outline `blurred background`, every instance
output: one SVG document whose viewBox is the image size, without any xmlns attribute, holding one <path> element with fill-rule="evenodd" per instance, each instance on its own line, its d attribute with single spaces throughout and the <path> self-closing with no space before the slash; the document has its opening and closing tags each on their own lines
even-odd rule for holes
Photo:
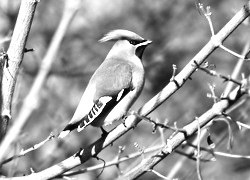
<svg viewBox="0 0 250 180">
<path fill-rule="evenodd" d="M 169 81 L 172 75 L 172 64 L 177 65 L 177 74 L 209 40 L 211 36 L 208 24 L 204 16 L 199 13 L 196 6 L 197 1 L 193 0 L 184 1 L 180 0 L 171 1 L 153 0 L 93 0 L 83 0 L 82 5 L 71 24 L 63 40 L 44 87 L 40 91 L 40 98 L 39 106 L 32 114 L 19 137 L 13 145 L 8 156 L 18 153 L 22 148 L 26 149 L 43 140 L 52 132 L 57 133 L 61 131 L 71 118 L 89 79 L 95 70 L 101 63 L 112 46 L 112 42 L 99 44 L 98 40 L 106 33 L 114 29 L 125 29 L 133 31 L 145 38 L 154 41 L 145 51 L 143 61 L 146 71 L 146 80 L 144 90 L 131 110 L 137 110 L 163 88 Z M 24 99 L 29 92 L 40 65 L 62 16 L 64 4 L 62 0 L 39 1 L 27 43 L 26 48 L 34 48 L 33 52 L 26 53 L 23 60 L 15 90 L 15 97 L 13 103 L 13 122 L 17 115 Z M 220 96 L 224 89 L 226 84 L 220 79 L 212 77 L 198 70 L 184 86 L 150 115 L 154 119 L 172 124 L 176 121 L 178 127 L 184 126 L 212 106 L 213 100 L 206 97 L 209 92 L 208 84 L 214 84 L 216 95 Z M 3 166 L 1 173 L 8 176 L 20 176 L 24 174 L 30 174 L 30 168 L 37 172 L 61 161 L 70 156 L 81 148 L 86 147 L 101 136 L 101 130 L 89 126 L 86 130 L 80 133 L 72 132 L 63 143 L 53 139 L 41 148 Z M 156 141 L 159 137 L 159 133 L 152 133 L 152 125 L 146 122 L 141 122 L 136 128 L 117 141 L 110 147 L 101 152 L 99 156 L 107 161 L 112 160 L 117 154 L 119 146 L 125 146 L 124 156 L 138 150 L 134 145 L 135 141 L 141 147 L 147 148 L 156 145 Z M 249 179 L 250 175 L 249 160 L 222 158 L 218 157 L 216 162 L 202 163 L 202 174 L 205 179 Z M 222 28 L 244 4 L 244 0 L 205 0 L 203 4 L 211 6 L 213 24 L 216 33 Z M 14 0 L 0 0 L 0 40 L 11 35 L 17 17 L 20 1 Z M 218 48 L 206 61 L 215 65 L 218 72 L 227 75 L 231 74 L 236 62 L 236 58 Z M 241 25 L 225 42 L 225 46 L 241 54 L 245 44 L 249 39 L 249 26 Z M 234 130 L 234 139 L 232 153 L 236 153 L 246 155 L 250 154 L 250 140 L 248 141 L 249 130 L 240 130 L 232 123 Z M 197 179 L 196 170 L 196 162 L 186 158 L 175 177 L 179 179 Z M 227 133 L 227 126 L 223 123 L 218 123 L 209 130 L 213 139 L 217 143 L 217 150 L 226 151 L 226 139 L 221 141 L 221 137 Z M 173 153 L 169 157 L 156 166 L 155 170 L 167 176 L 175 164 L 183 156 Z M 236 120 L 240 120 L 247 124 L 249 117 L 249 107 L 248 102 L 229 115 Z M 115 179 L 119 173 L 116 167 L 107 167 L 98 179 Z M 95 179 L 100 170 L 74 176 L 75 179 Z M 150 172 L 138 179 L 161 179 Z M 86 167 L 101 163 L 95 159 L 91 159 L 80 168 Z M 121 171 L 132 167 L 133 160 L 121 164 Z M 249 76 L 249 67 L 247 63 L 241 71 Z M 0 44 L 1 49 L 7 51 L 9 42 Z"/>
</svg>

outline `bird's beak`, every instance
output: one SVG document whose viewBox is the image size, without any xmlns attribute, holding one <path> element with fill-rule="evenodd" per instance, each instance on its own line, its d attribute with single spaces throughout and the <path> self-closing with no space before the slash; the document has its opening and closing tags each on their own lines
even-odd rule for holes
<svg viewBox="0 0 250 180">
<path fill-rule="evenodd" d="M 152 43 L 152 41 L 150 40 L 145 40 L 145 41 L 138 44 L 137 47 L 142 46 L 146 46 Z"/>
<path fill-rule="evenodd" d="M 151 44 L 153 42 L 150 40 L 145 41 L 148 43 L 146 44 Z"/>
<path fill-rule="evenodd" d="M 143 46 L 151 44 L 153 42 L 150 40 L 146 40 L 145 42 L 141 43 L 141 45 L 145 45 Z"/>
</svg>

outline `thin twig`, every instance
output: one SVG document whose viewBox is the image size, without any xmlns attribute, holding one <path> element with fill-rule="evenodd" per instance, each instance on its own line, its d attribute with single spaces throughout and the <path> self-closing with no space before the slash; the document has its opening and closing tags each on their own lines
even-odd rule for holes
<svg viewBox="0 0 250 180">
<path fill-rule="evenodd" d="M 207 6 L 205 9 L 204 6 L 202 3 L 198 3 L 198 7 L 201 11 L 207 20 L 209 24 L 211 35 L 213 36 L 215 35 L 213 26 L 211 18 L 212 13 L 210 9 L 210 6 Z"/>
<path fill-rule="evenodd" d="M 197 66 L 199 65 L 195 62 L 196 65 L 198 69 L 199 69 L 209 74 L 210 75 L 221 78 L 225 81 L 230 81 L 240 86 L 242 85 L 242 82 L 232 78 L 232 77 L 224 75 L 219 73 L 214 70 L 212 70 L 205 68 L 201 66 Z"/>
<path fill-rule="evenodd" d="M 237 63 L 231 75 L 232 80 L 233 79 L 237 79 L 238 76 L 242 67 L 243 67 L 244 61 L 239 59 L 237 62 Z M 227 97 L 229 93 L 232 89 L 234 85 L 234 83 L 232 82 L 228 82 L 225 89 L 224 90 L 223 95 L 221 96 L 226 97 Z M 242 54 L 244 56 L 246 56 L 250 47 L 250 42 L 248 37 L 247 40 L 247 41 L 243 49 Z"/>
<path fill-rule="evenodd" d="M 194 154 L 194 148 L 190 147 L 186 147 L 188 148 L 183 152 L 179 151 L 178 149 L 173 152 L 175 152 L 182 155 L 178 161 L 174 164 L 172 168 L 169 172 L 168 176 L 170 179 L 174 178 L 179 171 L 181 169 L 182 169 L 185 164 L 185 161 L 188 159 L 185 157 L 189 157 L 188 158 L 193 160 L 196 161 L 196 158 L 190 157 L 192 156 L 189 156 Z M 194 140 L 193 139 L 192 144 L 197 145 L 201 140 L 202 142 L 202 138 L 203 140 L 206 134 L 206 130 L 204 127 L 201 131 L 200 139 L 198 141 L 198 137 L 196 136 Z M 202 162 L 212 161 L 211 160 L 207 160 L 201 159 Z"/>
<path fill-rule="evenodd" d="M 135 148 L 136 147 L 138 151 L 141 155 L 142 160 L 146 159 L 145 158 L 144 155 L 145 147 L 141 147 L 136 141 L 134 144 Z"/>
<path fill-rule="evenodd" d="M 177 128 L 177 126 L 173 126 L 175 127 L 166 124 L 166 123 L 164 124 L 160 123 L 157 121 L 155 121 L 150 118 L 145 116 L 141 116 L 137 114 L 137 116 L 143 119 L 148 121 L 149 122 L 153 124 L 153 132 L 157 130 L 156 129 L 160 127 L 161 128 L 171 129 L 172 130 L 176 132 L 180 132 L 185 133 L 185 130 Z"/>
<path fill-rule="evenodd" d="M 152 169 L 149 169 L 148 172 L 152 172 L 159 177 L 165 180 L 171 180 L 158 172 Z"/>
<path fill-rule="evenodd" d="M 243 55 L 241 55 L 233 51 L 222 45 L 219 46 L 219 47 L 230 54 L 238 58 L 240 59 L 238 60 L 242 60 L 249 61 L 250 59 L 248 59 Z"/>
<path fill-rule="evenodd" d="M 1 161 L 0 167 L 4 164 L 5 164 L 13 160 L 26 155 L 28 153 L 32 151 L 36 150 L 41 147 L 46 143 L 54 138 L 55 136 L 51 133 L 46 139 L 37 144 L 36 144 L 33 146 L 25 150 L 22 149 L 20 153 L 11 157 L 7 159 L 2 162 Z"/>
<path fill-rule="evenodd" d="M 185 152 L 181 151 L 177 149 L 178 150 L 176 150 L 173 152 L 183 156 L 183 158 L 184 156 L 186 160 L 187 158 L 196 162 L 197 162 L 197 156 L 194 157 L 194 151 L 193 151 L 190 153 L 189 154 Z M 215 160 L 211 159 L 208 159 L 200 158 L 200 162 L 212 162 Z M 195 151 L 197 148 L 197 146 L 193 146 L 196 148 Z M 203 150 L 203 148 L 200 149 Z M 170 177 L 169 174 L 168 177 Z"/>
<path fill-rule="evenodd" d="M 250 155 L 240 155 L 238 154 L 228 153 L 217 151 L 212 150 L 214 149 L 210 149 L 203 147 L 201 147 L 201 150 L 208 152 L 210 154 L 218 156 L 226 157 L 238 159 L 250 159 Z M 187 144 L 192 147 L 197 148 L 197 146 L 191 144 Z M 190 158 L 190 155 L 184 155 L 186 156 Z M 182 154 L 182 152 L 178 151 L 178 153 Z"/>
<path fill-rule="evenodd" d="M 119 161 L 121 157 L 121 155 L 124 151 L 125 150 L 125 146 L 119 146 L 119 149 L 117 155 L 115 159 L 117 159 L 117 161 Z M 122 174 L 122 170 L 120 168 L 120 164 L 119 162 L 116 166 L 118 170 L 120 176 Z"/>
<path fill-rule="evenodd" d="M 211 95 L 207 97 L 214 99 L 213 100 L 215 104 L 217 102 L 219 98 L 216 96 L 215 91 L 215 85 L 208 84 L 210 91 L 211 91 Z"/>
<path fill-rule="evenodd" d="M 173 71 L 172 76 L 170 80 L 170 81 L 174 81 L 175 75 L 176 75 L 177 67 L 174 63 L 172 66 L 173 67 Z"/>
<path fill-rule="evenodd" d="M 120 164 L 127 161 L 138 157 L 141 156 L 141 151 L 140 153 L 139 151 L 128 155 L 127 156 L 118 158 L 116 157 L 112 160 L 106 163 L 105 167 L 107 167 Z M 87 172 L 96 170 L 104 168 L 103 167 L 103 162 L 102 164 L 94 165 L 96 166 L 88 167 L 83 169 L 72 171 L 67 172 L 62 175 L 64 176 L 71 176 L 84 173 Z M 160 149 L 164 146 L 161 145 L 160 146 L 156 146 L 145 149 L 144 152 L 145 154 L 150 153 L 151 153 Z"/>
<path fill-rule="evenodd" d="M 199 180 L 202 180 L 203 179 L 201 174 L 200 159 L 201 156 L 200 151 L 200 135 L 201 133 L 200 126 L 198 118 L 196 118 L 197 124 L 197 128 L 198 126 L 197 131 L 197 136 L 198 140 L 197 147 L 196 164 L 196 168 L 198 177 Z"/>
<path fill-rule="evenodd" d="M 227 150 L 231 150 L 232 148 L 233 138 L 233 134 L 230 122 L 229 123 L 229 118 L 225 116 L 221 117 L 219 117 L 214 119 L 214 121 L 221 121 L 226 123 L 228 130 L 228 137 Z"/>
<path fill-rule="evenodd" d="M 239 125 L 237 126 L 243 127 L 250 130 L 250 125 L 245 124 L 239 121 L 237 121 L 235 122 Z"/>
<path fill-rule="evenodd" d="M 218 156 L 229 157 L 229 158 L 244 159 L 250 159 L 250 155 L 247 155 L 249 156 L 235 154 L 222 152 L 215 151 L 214 154 Z"/>
</svg>

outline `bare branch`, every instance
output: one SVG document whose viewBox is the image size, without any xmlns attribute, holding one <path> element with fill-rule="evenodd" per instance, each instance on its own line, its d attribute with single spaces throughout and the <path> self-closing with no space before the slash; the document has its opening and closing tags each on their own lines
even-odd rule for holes
<svg viewBox="0 0 250 180">
<path fill-rule="evenodd" d="M 237 123 L 239 127 L 243 127 L 247 129 L 250 129 L 250 126 L 239 121 L 236 121 L 236 123 Z"/>
<path fill-rule="evenodd" d="M 132 170 L 123 175 L 120 179 L 134 179 L 138 177 L 154 167 L 157 164 L 170 154 L 171 154 L 173 150 L 183 143 L 187 138 L 194 134 L 198 130 L 197 121 L 194 121 L 184 127 L 186 131 L 186 136 L 182 133 L 180 132 L 178 133 L 170 139 L 168 139 L 167 144 L 162 149 L 152 156 L 145 160 Z M 244 93 L 243 91 L 240 96 L 237 87 L 235 90 L 230 93 L 230 99 L 223 99 L 214 104 L 213 107 L 206 112 L 198 118 L 199 124 L 200 122 L 200 127 L 203 127 L 208 123 L 214 118 L 223 113 L 227 108 L 241 97 Z"/>
<path fill-rule="evenodd" d="M 183 166 L 185 161 L 187 160 L 186 156 L 182 153 L 181 154 L 179 150 L 178 152 L 178 148 L 175 152 L 176 152 L 183 155 L 173 166 L 171 170 L 169 172 L 168 177 L 171 179 L 173 179 L 179 171 Z M 199 142 L 200 141 L 205 137 L 207 131 L 204 127 L 201 131 L 200 138 L 198 139 L 197 135 L 196 137 L 193 141 L 192 144 L 193 144 L 197 145 Z M 192 147 L 188 147 L 186 151 L 185 150 L 185 154 L 194 154 L 194 149 Z M 194 160 L 196 160 L 195 158 Z"/>
<path fill-rule="evenodd" d="M 174 63 L 172 66 L 173 67 L 173 71 L 172 76 L 170 80 L 170 81 L 174 81 L 175 75 L 176 75 L 177 67 Z"/>
<path fill-rule="evenodd" d="M 233 134 L 230 122 L 229 123 L 229 119 L 231 119 L 230 117 L 224 116 L 223 117 L 215 118 L 214 121 L 220 121 L 225 122 L 228 128 L 228 137 L 227 150 L 231 150 L 232 148 L 233 138 Z"/>
<path fill-rule="evenodd" d="M 197 148 L 196 163 L 196 167 L 197 171 L 198 179 L 201 180 L 203 179 L 201 174 L 200 163 L 200 159 L 201 155 L 200 150 L 200 141 L 201 131 L 200 124 L 198 118 L 196 118 L 197 124 L 197 128 L 198 126 L 197 131 L 197 141 L 198 139 Z"/>
<path fill-rule="evenodd" d="M 2 84 L 1 89 L 2 100 L 0 124 L 1 126 L 0 137 L 4 137 L 7 127 L 8 123 L 11 118 L 11 106 L 16 80 L 19 68 L 23 59 L 24 50 L 32 22 L 38 1 L 34 0 L 22 0 L 19 12 L 11 41 L 7 53 L 9 60 L 5 62 L 3 69 Z M 8 63 L 8 66 L 5 64 Z"/>
<path fill-rule="evenodd" d="M 210 30 L 213 37 L 215 35 L 213 26 L 211 18 L 212 13 L 210 9 L 210 6 L 204 7 L 205 6 L 201 3 L 198 3 L 198 7 L 206 18 L 209 24 Z"/>
<path fill-rule="evenodd" d="M 159 177 L 165 180 L 171 180 L 158 172 L 152 169 L 151 169 L 149 170 L 148 171 L 148 172 L 152 172 L 153 173 Z"/>
<path fill-rule="evenodd" d="M 250 158 L 249 154 L 248 156 L 244 155 L 233 154 L 231 153 L 227 153 L 215 151 L 214 154 L 218 156 L 226 157 L 240 159 L 250 159 Z"/>
<path fill-rule="evenodd" d="M 160 123 L 157 121 L 155 121 L 150 118 L 145 116 L 141 116 L 137 114 L 135 114 L 139 117 L 137 118 L 143 119 L 153 124 L 153 132 L 155 132 L 157 128 L 161 128 L 170 129 L 176 132 L 180 132 L 184 133 L 186 132 L 182 129 L 179 129 L 176 125 L 176 123 L 174 127 L 173 127 L 169 125 L 167 125 L 167 121 L 165 124 Z"/>
<path fill-rule="evenodd" d="M 207 94 L 207 97 L 212 98 L 215 104 L 218 100 L 218 98 L 215 93 L 215 85 L 208 84 L 209 88 L 211 92 L 211 94 Z"/>
<path fill-rule="evenodd" d="M 246 56 L 242 55 L 239 54 L 233 51 L 222 45 L 220 45 L 220 48 L 232 55 L 236 57 L 240 60 L 242 60 L 249 61 L 250 59 L 246 58 Z"/>
<path fill-rule="evenodd" d="M 25 150 L 22 149 L 20 153 L 17 155 L 11 157 L 7 159 L 2 162 L 1 162 L 0 166 L 2 166 L 2 165 L 7 163 L 17 158 L 24 156 L 28 153 L 32 151 L 36 150 L 41 147 L 46 143 L 55 137 L 52 133 L 46 138 L 46 139 L 41 142 L 37 144 L 36 144 L 30 148 L 29 148 Z"/>
<path fill-rule="evenodd" d="M 186 158 L 184 159 L 192 160 L 197 162 L 197 157 L 194 157 L 196 149 L 193 150 L 195 151 L 190 151 L 192 152 L 188 154 L 187 152 L 183 152 L 177 149 L 174 151 L 174 152 L 178 154 L 183 156 L 184 157 Z M 208 159 L 200 158 L 200 162 L 213 162 L 215 161 L 214 158 L 210 159 Z M 200 149 L 203 150 L 203 148 Z"/>
<path fill-rule="evenodd" d="M 230 153 L 221 152 L 219 151 L 215 151 L 212 149 L 210 149 L 202 147 L 201 150 L 205 151 L 213 155 L 214 156 L 218 156 L 231 158 L 240 159 L 250 159 L 250 155 L 242 155 Z M 195 148 L 196 148 L 198 147 L 191 144 L 188 144 L 191 146 Z M 178 153 L 180 153 L 179 150 Z"/>
<path fill-rule="evenodd" d="M 213 40 L 215 45 L 219 47 L 225 51 L 238 58 L 240 59 L 238 60 L 244 60 L 249 61 L 250 59 L 247 58 L 247 53 L 245 53 L 246 55 L 241 55 L 233 51 L 222 45 L 222 42 L 219 42 L 214 36 L 215 32 L 214 34 L 214 29 L 211 18 L 212 12 L 210 10 L 210 6 L 207 6 L 205 9 L 202 3 L 198 3 L 198 7 L 206 18 L 209 24 L 210 29 L 212 36 L 211 35 L 211 40 Z"/>
<path fill-rule="evenodd" d="M 195 65 L 196 64 L 198 69 L 200 69 L 205 72 L 208 73 L 208 74 L 213 76 L 222 78 L 224 81 L 230 81 L 240 86 L 243 84 L 241 82 L 236 80 L 229 76 L 226 76 L 222 74 L 218 73 L 214 70 L 212 70 L 205 68 L 201 66 L 198 66 L 198 65 L 195 61 Z"/>
<path fill-rule="evenodd" d="M 239 58 L 235 67 L 231 76 L 232 79 L 237 79 L 237 78 L 244 63 L 244 61 L 240 59 Z M 234 83 L 232 82 L 228 82 L 226 87 L 223 93 L 223 97 L 227 97 L 227 96 L 232 89 L 234 85 Z M 246 43 L 242 52 L 242 55 L 245 56 L 246 56 L 249 50 L 250 46 L 249 38 Z"/>
<path fill-rule="evenodd" d="M 117 165 L 121 164 L 121 163 L 132 159 L 141 156 L 141 152 L 136 152 L 131 154 L 130 154 L 124 157 L 120 157 L 118 158 L 116 157 L 112 160 L 106 163 L 105 167 L 114 166 L 112 165 Z M 102 164 L 94 165 L 96 166 L 89 167 L 82 169 L 73 171 L 69 171 L 63 174 L 62 176 L 67 176 L 71 176 L 83 173 L 100 169 L 104 168 L 103 167 L 103 162 Z M 145 155 L 147 153 L 151 153 L 160 149 L 164 146 L 161 145 L 159 146 L 155 146 L 145 149 L 144 151 Z M 62 177 L 61 176 L 57 176 L 60 177 Z"/>
</svg>

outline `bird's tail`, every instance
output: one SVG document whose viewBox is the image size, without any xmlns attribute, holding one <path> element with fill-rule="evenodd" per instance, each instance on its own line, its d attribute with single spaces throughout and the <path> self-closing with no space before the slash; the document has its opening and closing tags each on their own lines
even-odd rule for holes
<svg viewBox="0 0 250 180">
<path fill-rule="evenodd" d="M 63 138 L 69 134 L 72 130 L 77 129 L 78 132 L 82 131 L 83 129 L 92 123 L 95 119 L 102 111 L 108 102 L 112 100 L 112 97 L 106 96 L 102 97 L 101 97 L 97 103 L 93 105 L 91 109 L 88 114 L 81 119 L 75 119 L 74 116 L 70 122 L 58 136 L 58 138 Z"/>
<path fill-rule="evenodd" d="M 65 130 L 67 131 L 62 131 L 58 136 L 58 138 L 62 138 L 61 139 L 67 136 L 70 132 L 69 130 Z"/>
<path fill-rule="evenodd" d="M 58 136 L 58 138 L 63 138 L 67 136 L 71 131 L 77 128 L 79 124 L 68 124 L 64 129 Z"/>
</svg>

